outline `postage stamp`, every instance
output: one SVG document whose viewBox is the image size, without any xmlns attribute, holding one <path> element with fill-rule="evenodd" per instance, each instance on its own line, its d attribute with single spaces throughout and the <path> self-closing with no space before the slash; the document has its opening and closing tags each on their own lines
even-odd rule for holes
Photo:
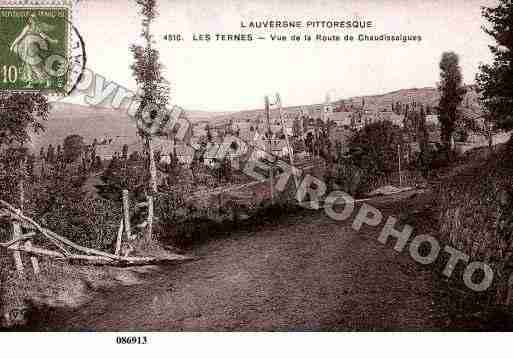
<svg viewBox="0 0 513 359">
<path fill-rule="evenodd" d="M 64 93 L 69 80 L 68 66 L 71 49 L 71 3 L 50 1 L 46 2 L 35 2 L 36 5 L 0 5 L 0 91 L 43 91 L 53 93 Z"/>
</svg>

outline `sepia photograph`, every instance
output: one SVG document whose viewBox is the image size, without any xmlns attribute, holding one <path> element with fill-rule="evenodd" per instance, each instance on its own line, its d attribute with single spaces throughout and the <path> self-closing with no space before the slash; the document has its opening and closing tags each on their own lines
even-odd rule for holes
<svg viewBox="0 0 513 359">
<path fill-rule="evenodd" d="M 264 333 L 367 332 L 511 332 L 513 328 L 513 2 L 509 0 L 51 0 L 0 0 L 0 330 L 6 337 L 39 333 L 110 333 L 110 344 L 136 346 L 150 344 L 159 334 L 183 332 Z"/>
</svg>

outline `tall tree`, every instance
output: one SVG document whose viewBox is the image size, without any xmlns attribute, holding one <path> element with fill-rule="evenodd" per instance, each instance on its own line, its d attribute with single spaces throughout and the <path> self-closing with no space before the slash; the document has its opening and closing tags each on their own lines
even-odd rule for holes
<svg viewBox="0 0 513 359">
<path fill-rule="evenodd" d="M 206 138 L 208 143 L 211 143 L 213 139 L 211 132 L 210 126 L 211 125 L 207 124 L 205 129 L 206 131 Z"/>
<path fill-rule="evenodd" d="M 75 161 L 82 155 L 85 145 L 83 137 L 77 134 L 69 135 L 64 139 L 63 144 L 63 153 L 64 161 L 69 164 Z M 59 148 L 60 150 L 60 145 Z"/>
<path fill-rule="evenodd" d="M 151 26 L 158 14 L 156 0 L 135 0 L 140 9 L 142 30 L 141 34 L 144 44 L 140 45 L 133 44 L 130 48 L 133 54 L 135 60 L 131 67 L 136 81 L 140 88 L 140 106 L 136 114 L 136 118 L 140 135 L 143 141 L 148 162 L 148 171 L 149 177 L 147 200 L 148 198 L 148 214 L 146 236 L 147 241 L 152 241 L 154 209 L 154 197 L 157 192 L 157 173 L 152 144 L 152 137 L 157 131 L 161 121 L 161 117 L 165 116 L 169 93 L 169 84 L 164 78 L 162 73 L 163 67 L 159 60 L 160 56 L 158 50 L 154 48 L 155 42 L 151 33 Z"/>
<path fill-rule="evenodd" d="M 439 119 L 441 126 L 441 140 L 449 156 L 451 149 L 451 141 L 452 135 L 456 127 L 456 123 L 458 119 L 458 108 L 466 92 L 462 82 L 462 78 L 461 69 L 459 65 L 459 56 L 453 52 L 443 52 L 440 64 L 440 82 L 438 86 L 441 95 L 439 103 Z"/>
<path fill-rule="evenodd" d="M 420 156 L 419 160 L 421 169 L 425 178 L 429 173 L 430 165 L 430 153 L 428 145 L 429 141 L 429 135 L 426 124 L 426 113 L 422 104 L 417 116 L 416 131 L 416 138 L 419 146 L 420 152 Z"/>
<path fill-rule="evenodd" d="M 513 24 L 513 2 L 510 0 L 499 0 L 497 7 L 484 7 L 482 10 L 482 16 L 489 22 L 489 27 L 483 27 L 483 30 L 495 40 L 495 44 L 489 47 L 494 59 L 492 64 L 480 65 L 480 72 L 477 76 L 478 91 L 480 92 L 481 99 L 488 116 L 495 119 L 497 127 L 508 130 L 513 128 Z"/>
<path fill-rule="evenodd" d="M 47 150 L 46 161 L 51 164 L 54 164 L 55 160 L 55 150 L 52 144 L 50 144 Z"/>
<path fill-rule="evenodd" d="M 124 144 L 122 148 L 122 160 L 126 162 L 128 159 L 128 153 L 129 149 L 127 144 Z"/>
<path fill-rule="evenodd" d="M 25 166 L 27 152 L 25 146 L 31 139 L 30 132 L 37 134 L 44 130 L 43 123 L 48 120 L 49 110 L 49 105 L 46 97 L 38 93 L 30 93 L 26 94 L 16 93 L 0 93 L 0 148 L 10 147 L 15 149 L 21 155 L 16 157 L 16 175 L 18 183 L 20 207 L 23 207 L 24 197 L 24 183 L 26 175 Z M 11 196 L 11 193 L 6 194 Z"/>
<path fill-rule="evenodd" d="M 300 138 L 302 130 L 301 127 L 300 119 L 296 118 L 293 121 L 292 130 L 294 139 L 295 138 Z"/>
</svg>

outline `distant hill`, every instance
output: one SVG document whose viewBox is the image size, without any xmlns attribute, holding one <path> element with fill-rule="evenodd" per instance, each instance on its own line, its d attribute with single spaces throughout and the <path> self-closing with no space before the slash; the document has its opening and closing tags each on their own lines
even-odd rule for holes
<svg viewBox="0 0 513 359">
<path fill-rule="evenodd" d="M 391 110 L 392 103 L 400 102 L 404 104 L 410 103 L 414 101 L 432 107 L 437 106 L 440 98 L 439 90 L 434 87 L 419 88 L 403 89 L 379 95 L 361 96 L 354 97 L 332 101 L 332 103 L 336 108 L 343 103 L 347 106 L 353 104 L 356 108 L 360 107 L 364 100 L 366 109 L 379 111 L 386 110 Z M 263 118 L 264 112 L 263 108 L 261 109 L 249 110 L 230 113 L 217 116 L 213 118 L 214 121 L 219 122 L 229 121 L 231 119 L 248 119 L 253 120 L 259 117 Z M 323 106 L 322 102 L 317 104 L 313 104 L 301 106 L 289 106 L 282 109 L 285 114 L 289 113 L 293 114 L 299 112 L 303 109 L 307 111 L 318 111 Z M 478 99 L 473 85 L 467 86 L 467 94 L 463 102 L 463 106 L 467 103 L 475 107 Z M 273 110 L 272 115 L 276 115 L 276 110 Z"/>
<path fill-rule="evenodd" d="M 437 88 L 433 87 L 426 87 L 422 88 L 403 89 L 380 95 L 363 96 L 340 100 L 335 102 L 336 106 L 342 103 L 349 104 L 353 103 L 361 105 L 364 99 L 366 108 L 380 111 L 385 110 L 391 110 L 391 105 L 398 102 L 405 104 L 414 102 L 435 107 L 438 105 L 440 98 L 440 94 Z M 478 98 L 474 85 L 466 85 L 467 93 L 461 105 L 476 105 Z"/>
<path fill-rule="evenodd" d="M 42 146 L 47 147 L 50 143 L 54 145 L 61 144 L 65 137 L 71 134 L 78 134 L 84 137 L 86 142 L 90 143 L 96 138 L 100 141 L 104 139 L 114 139 L 118 147 L 127 144 L 131 146 L 139 143 L 135 125 L 125 111 L 101 107 L 86 106 L 59 102 L 54 102 L 52 106 L 49 122 L 45 124 L 47 130 L 40 135 L 34 136 L 32 144 L 34 151 L 38 151 Z M 436 107 L 440 97 L 437 89 L 433 87 L 403 89 L 380 95 L 354 97 L 346 99 L 342 99 L 332 102 L 336 107 L 343 102 L 347 106 L 351 104 L 360 106 L 364 98 L 366 108 L 379 111 L 386 109 L 391 109 L 391 104 L 399 101 L 404 104 L 414 101 Z M 201 127 L 208 123 L 214 125 L 227 122 L 231 119 L 238 120 L 255 119 L 264 115 L 263 109 L 257 109 L 235 112 L 225 112 L 185 111 L 187 117 L 192 123 Z M 304 109 L 321 109 L 323 104 L 310 104 L 312 105 L 284 107 L 284 114 L 295 114 Z M 477 102 L 477 96 L 472 86 L 468 86 L 468 91 L 463 103 L 475 106 Z M 274 110 L 273 116 L 277 114 Z"/>
<path fill-rule="evenodd" d="M 78 134 L 85 138 L 86 143 L 91 143 L 95 138 L 100 141 L 104 139 L 113 139 L 122 144 L 130 144 L 139 142 L 135 124 L 125 111 L 102 107 L 97 107 L 80 105 L 60 102 L 55 102 L 51 104 L 51 111 L 49 121 L 45 124 L 46 130 L 39 135 L 33 136 L 32 144 L 34 151 L 38 151 L 42 146 L 46 147 L 50 144 L 55 146 L 62 143 L 65 137 L 71 134 Z M 202 111 L 186 111 L 186 117 L 194 124 L 209 121 L 212 117 L 227 114 Z"/>
<path fill-rule="evenodd" d="M 349 104 L 353 103 L 356 105 L 361 105 L 364 99 L 366 107 L 375 110 L 390 110 L 392 103 L 400 102 L 404 104 L 413 102 L 422 103 L 431 106 L 437 106 L 440 97 L 439 92 L 435 87 L 426 87 L 422 88 L 403 89 L 380 95 L 376 95 L 356 97 L 336 101 L 337 105 L 342 103 Z"/>
</svg>

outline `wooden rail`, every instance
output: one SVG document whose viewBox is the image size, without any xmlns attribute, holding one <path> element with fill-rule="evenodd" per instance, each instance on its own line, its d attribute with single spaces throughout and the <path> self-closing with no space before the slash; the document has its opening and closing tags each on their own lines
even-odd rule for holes
<svg viewBox="0 0 513 359">
<path fill-rule="evenodd" d="M 126 255 L 122 256 L 122 238 L 124 233 L 127 240 L 132 239 L 129 212 L 129 202 L 128 191 L 124 190 L 123 195 L 123 216 L 119 225 L 114 254 L 95 249 L 82 246 L 42 226 L 35 220 L 23 214 L 22 210 L 5 201 L 0 199 L 0 217 L 8 217 L 12 224 L 12 236 L 6 243 L 0 243 L 0 247 L 12 251 L 15 265 L 20 277 L 24 277 L 24 268 L 21 253 L 28 253 L 35 275 L 40 272 L 37 256 L 45 256 L 57 260 L 67 261 L 74 260 L 85 261 L 89 263 L 117 265 L 138 265 L 155 262 L 161 259 L 153 257 L 138 257 Z M 207 191 L 197 191 L 188 197 L 188 201 L 202 197 L 220 195 L 227 192 L 235 191 L 267 182 L 269 180 L 265 179 L 238 185 L 222 187 Z M 33 245 L 31 239 L 38 234 L 42 235 L 55 249 L 42 248 Z M 306 163 L 298 169 L 305 170 L 314 167 L 311 163 Z M 148 202 L 135 204 L 136 208 L 147 207 Z M 274 178 L 277 180 L 289 173 L 283 173 Z M 134 225 L 140 227 L 146 224 Z M 23 234 L 23 229 L 29 231 Z"/>
<path fill-rule="evenodd" d="M 0 199 L 0 216 L 11 218 L 12 228 L 11 238 L 6 243 L 0 243 L 0 247 L 2 247 L 13 252 L 13 257 L 17 271 L 20 277 L 24 277 L 24 268 L 21 256 L 22 252 L 30 255 L 30 259 L 35 275 L 39 273 L 39 264 L 36 256 L 45 256 L 54 259 L 67 261 L 74 260 L 97 264 L 126 265 L 143 264 L 155 262 L 159 260 L 158 258 L 146 257 L 120 256 L 118 250 L 113 254 L 79 245 L 68 239 L 42 226 L 33 219 L 23 214 L 20 209 L 16 208 L 6 201 Z M 31 240 L 38 233 L 44 237 L 55 249 L 51 249 L 34 246 Z M 23 234 L 23 229 L 31 231 Z M 123 222 L 121 222 L 121 231 L 123 231 Z"/>
</svg>

